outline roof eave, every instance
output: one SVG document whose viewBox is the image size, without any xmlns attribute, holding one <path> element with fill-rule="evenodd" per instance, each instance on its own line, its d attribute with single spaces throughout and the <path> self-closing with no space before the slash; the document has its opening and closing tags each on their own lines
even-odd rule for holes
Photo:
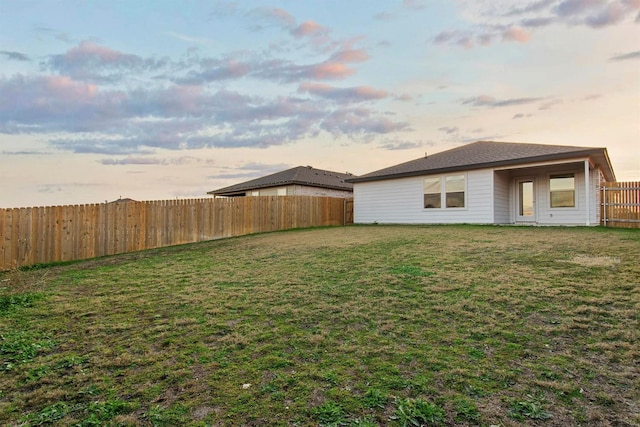
<svg viewBox="0 0 640 427">
<path fill-rule="evenodd" d="M 608 152 L 606 148 L 604 148 L 602 154 L 603 157 L 607 168 L 608 169 L 604 171 L 605 178 L 606 178 L 608 182 L 616 182 L 617 180 L 609 157 Z M 608 172 L 609 174 L 606 173 Z"/>
</svg>

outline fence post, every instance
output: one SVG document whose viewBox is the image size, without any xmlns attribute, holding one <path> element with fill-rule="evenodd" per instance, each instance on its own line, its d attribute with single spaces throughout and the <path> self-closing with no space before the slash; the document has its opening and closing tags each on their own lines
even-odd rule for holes
<svg viewBox="0 0 640 427">
<path fill-rule="evenodd" d="M 603 210 L 603 222 L 605 227 L 607 227 L 607 201 L 606 196 L 607 198 L 606 189 L 606 182 L 602 188 L 603 193 L 602 197 L 603 201 L 602 200 Z"/>
<path fill-rule="evenodd" d="M 347 197 L 343 198 L 343 225 L 346 225 L 347 217 L 347 203 L 346 198 Z"/>
</svg>

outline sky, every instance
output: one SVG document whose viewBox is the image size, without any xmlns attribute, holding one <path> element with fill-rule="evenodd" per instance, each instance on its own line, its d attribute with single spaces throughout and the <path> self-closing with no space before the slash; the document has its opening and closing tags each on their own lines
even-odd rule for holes
<svg viewBox="0 0 640 427">
<path fill-rule="evenodd" d="M 210 197 L 206 192 L 293 167 L 307 166 L 359 175 L 479 140 L 489 140 L 607 148 L 618 181 L 640 180 L 640 0 L 379 0 L 266 1 L 126 0 L 0 0 L 0 208 L 95 203 L 125 198 L 155 200 Z"/>
</svg>

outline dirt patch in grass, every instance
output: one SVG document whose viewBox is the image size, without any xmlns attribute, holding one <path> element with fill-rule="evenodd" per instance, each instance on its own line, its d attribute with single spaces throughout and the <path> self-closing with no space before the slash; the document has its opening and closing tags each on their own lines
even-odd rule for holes
<svg viewBox="0 0 640 427">
<path fill-rule="evenodd" d="M 128 254 L 31 271 L 17 271 L 0 275 L 0 298 L 5 309 L 0 315 L 0 424 L 7 425 L 332 425 L 399 425 L 432 419 L 432 425 L 546 425 L 640 425 L 638 381 L 640 282 L 640 234 L 635 230 L 462 226 L 354 226 L 270 233 Z"/>
<path fill-rule="evenodd" d="M 571 258 L 570 262 L 576 264 L 587 267 L 612 267 L 620 264 L 621 260 L 619 257 L 603 256 L 578 255 Z"/>
</svg>

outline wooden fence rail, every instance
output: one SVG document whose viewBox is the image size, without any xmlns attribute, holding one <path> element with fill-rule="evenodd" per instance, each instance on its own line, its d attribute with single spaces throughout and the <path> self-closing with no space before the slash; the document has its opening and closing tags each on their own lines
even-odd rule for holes
<svg viewBox="0 0 640 427">
<path fill-rule="evenodd" d="M 602 191 L 601 203 L 602 207 L 601 214 L 602 224 L 607 227 L 636 228 L 640 228 L 640 182 L 612 182 L 603 184 L 601 191 Z"/>
<path fill-rule="evenodd" d="M 0 209 L 0 271 L 35 264 L 84 259 L 108 255 L 254 233 L 315 226 L 344 225 L 353 221 L 353 199 L 304 196 L 262 196 L 258 197 L 240 197 L 224 199 L 197 199 L 137 202 L 126 201 L 98 204 Z"/>
</svg>

